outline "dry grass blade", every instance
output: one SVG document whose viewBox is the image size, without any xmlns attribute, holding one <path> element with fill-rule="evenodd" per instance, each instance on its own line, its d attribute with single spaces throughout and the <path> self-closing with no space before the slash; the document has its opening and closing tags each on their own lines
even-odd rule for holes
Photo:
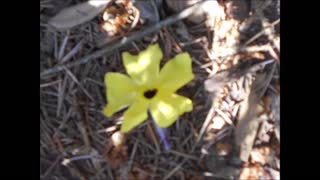
<svg viewBox="0 0 320 180">
<path fill-rule="evenodd" d="M 265 28 L 258 33 L 247 41 L 245 42 L 243 46 L 244 46 L 244 47 L 248 45 L 258 38 L 265 33 L 267 29 L 272 28 L 280 22 L 280 19 L 279 19 L 275 21 L 269 26 L 270 27 Z"/>
<path fill-rule="evenodd" d="M 60 50 L 58 54 L 58 58 L 60 61 L 64 53 L 65 49 L 66 46 L 69 38 L 69 30 L 67 35 L 66 35 L 60 48 Z"/>
<path fill-rule="evenodd" d="M 161 150 L 160 151 L 160 146 L 157 138 L 156 137 L 156 136 L 152 127 L 150 123 L 148 123 L 147 126 L 147 134 L 148 132 L 150 136 L 155 145 L 156 149 L 156 153 L 159 154 L 160 154 Z"/>
<path fill-rule="evenodd" d="M 63 82 L 61 83 L 59 83 L 58 90 L 59 90 L 58 95 L 57 107 L 57 111 L 56 113 L 57 117 L 60 117 L 60 114 L 63 103 L 64 98 L 65 94 L 65 90 L 67 85 L 67 78 L 68 80 L 67 76 L 65 76 Z"/>
<path fill-rule="evenodd" d="M 180 152 L 173 150 L 169 150 L 170 153 L 180 156 L 187 158 L 187 159 L 191 159 L 197 161 L 199 160 L 199 158 L 185 153 Z"/>
<path fill-rule="evenodd" d="M 56 80 L 58 81 L 54 81 L 47 83 L 40 84 L 40 88 L 44 88 L 47 87 L 52 86 L 61 82 L 61 80 Z"/>
<path fill-rule="evenodd" d="M 180 169 L 184 162 L 183 162 L 179 164 L 175 167 L 175 168 L 166 175 L 163 179 L 166 180 L 173 176 L 174 174 L 175 173 Z"/>
<path fill-rule="evenodd" d="M 198 138 L 197 137 L 197 142 L 199 142 L 202 138 L 207 128 L 213 117 L 215 113 L 213 104 L 209 112 L 208 113 L 206 118 L 201 128 Z"/>
<path fill-rule="evenodd" d="M 72 56 L 78 52 L 82 45 L 82 41 L 80 41 L 68 54 L 64 57 L 63 58 L 61 61 L 61 63 L 64 63 L 69 60 Z"/>
<path fill-rule="evenodd" d="M 60 155 L 60 157 L 59 155 L 51 165 L 45 172 L 42 176 L 42 178 L 44 178 L 50 174 L 50 173 L 58 163 L 61 159 L 62 157 L 62 155 Z"/>
<path fill-rule="evenodd" d="M 219 109 L 216 109 L 216 111 L 229 125 L 233 126 L 233 122 L 232 121 L 224 112 Z"/>
</svg>

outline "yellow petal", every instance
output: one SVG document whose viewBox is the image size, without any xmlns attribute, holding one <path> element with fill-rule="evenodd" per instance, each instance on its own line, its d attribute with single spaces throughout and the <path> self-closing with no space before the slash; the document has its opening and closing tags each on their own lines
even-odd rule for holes
<svg viewBox="0 0 320 180">
<path fill-rule="evenodd" d="M 152 101 L 151 106 L 151 113 L 154 119 L 158 126 L 163 128 L 167 127 L 171 125 L 176 121 L 179 116 L 186 112 L 188 112 L 192 110 L 192 101 L 189 99 L 185 97 L 176 94 L 172 94 L 172 95 L 165 97 L 159 98 L 154 101 Z"/>
<path fill-rule="evenodd" d="M 148 48 L 142 51 L 137 55 L 133 55 L 128 52 L 123 52 L 122 55 L 124 65 L 127 72 L 132 78 L 133 79 L 140 84 L 149 85 L 155 84 L 154 83 L 157 78 L 158 80 L 159 72 L 159 68 L 160 60 L 162 59 L 163 55 L 161 50 L 158 44 L 153 44 L 155 45 L 149 45 Z"/>
<path fill-rule="evenodd" d="M 137 94 L 136 89 L 137 91 L 137 87 L 135 84 L 128 76 L 118 73 L 106 73 L 105 78 L 105 83 L 107 88 L 106 90 L 106 94 L 108 103 L 106 107 L 104 109 L 104 113 L 108 116 L 110 116 L 124 107 L 129 105 L 132 104 Z"/>
<path fill-rule="evenodd" d="M 159 79 L 157 85 L 158 87 L 162 92 L 173 93 L 194 78 L 194 76 L 192 72 L 192 61 L 190 55 L 187 53 L 182 53 L 177 55 L 173 58 L 174 59 L 168 61 L 164 66 L 160 72 Z"/>
<path fill-rule="evenodd" d="M 148 116 L 147 113 L 148 106 L 149 104 L 146 100 L 142 99 L 139 99 L 133 103 L 130 107 L 124 114 L 124 118 L 123 122 L 121 126 L 121 132 L 127 132 L 129 131 L 146 120 Z"/>
</svg>

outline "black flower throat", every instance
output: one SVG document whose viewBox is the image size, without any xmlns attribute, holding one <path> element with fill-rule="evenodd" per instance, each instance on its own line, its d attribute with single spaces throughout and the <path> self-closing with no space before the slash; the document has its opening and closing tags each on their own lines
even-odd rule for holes
<svg viewBox="0 0 320 180">
<path fill-rule="evenodd" d="M 157 89 L 150 89 L 152 90 L 148 90 L 144 92 L 144 97 L 148 99 L 152 99 L 156 94 L 157 93 Z"/>
</svg>

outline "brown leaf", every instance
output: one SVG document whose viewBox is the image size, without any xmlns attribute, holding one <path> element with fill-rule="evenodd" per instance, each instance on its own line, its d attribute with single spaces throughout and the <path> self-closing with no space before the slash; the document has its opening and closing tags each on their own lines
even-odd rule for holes
<svg viewBox="0 0 320 180">
<path fill-rule="evenodd" d="M 72 6 L 64 9 L 55 16 L 49 20 L 49 24 L 59 29 L 64 29 L 71 28 L 78 25 L 88 21 L 92 19 L 105 9 L 105 8 L 110 1 L 111 0 L 89 0 L 89 1 Z"/>
<path fill-rule="evenodd" d="M 267 180 L 268 179 L 272 179 L 272 178 L 269 173 L 268 173 L 259 165 L 254 165 L 256 166 L 251 166 L 243 168 L 240 174 L 240 175 L 239 179 L 248 180 L 254 180 L 263 179 Z"/>
<path fill-rule="evenodd" d="M 151 5 L 153 4 L 149 1 L 135 1 L 134 4 L 136 8 L 140 11 L 140 14 L 141 18 L 145 20 L 151 24 L 157 23 L 160 20 L 156 12 L 155 13 L 156 9 Z"/>
<path fill-rule="evenodd" d="M 269 159 L 272 157 L 270 157 L 272 154 L 272 150 L 271 148 L 267 146 L 262 146 L 264 147 L 255 148 L 252 150 L 251 155 L 251 162 L 254 163 L 258 163 L 262 165 L 264 165 L 270 161 Z"/>
<path fill-rule="evenodd" d="M 231 144 L 227 143 L 217 143 L 216 146 L 218 155 L 222 156 L 226 156 L 227 155 L 231 152 L 232 148 Z"/>
<path fill-rule="evenodd" d="M 108 164 L 109 165 L 114 169 L 120 166 L 123 162 L 127 161 L 128 157 L 128 148 L 126 144 L 126 139 L 123 133 L 122 133 L 118 131 L 113 134 L 107 144 L 106 147 L 104 154 L 104 156 Z"/>
</svg>

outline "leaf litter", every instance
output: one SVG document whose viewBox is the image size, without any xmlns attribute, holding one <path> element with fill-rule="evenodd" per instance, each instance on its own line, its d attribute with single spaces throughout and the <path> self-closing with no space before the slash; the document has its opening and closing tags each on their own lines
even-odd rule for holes
<svg viewBox="0 0 320 180">
<path fill-rule="evenodd" d="M 268 0 L 261 4 L 248 0 L 235 1 L 225 0 L 210 2 L 215 9 L 200 18 L 195 14 L 186 19 L 164 27 L 158 32 L 149 34 L 131 43 L 115 49 L 114 53 L 101 57 L 95 57 L 94 61 L 71 67 L 67 67 L 62 71 L 40 79 L 40 96 L 41 100 L 40 117 L 40 179 L 51 179 L 55 177 L 62 179 L 201 179 L 211 178 L 232 179 L 279 179 L 280 163 L 280 85 L 279 70 L 280 66 L 279 31 L 279 0 Z M 126 135 L 119 133 L 120 113 L 111 118 L 106 118 L 101 111 L 106 102 L 103 81 L 104 73 L 112 71 L 124 72 L 119 54 L 125 50 L 136 52 L 155 42 L 159 42 L 165 53 L 165 57 L 169 57 L 186 50 L 192 55 L 195 80 L 178 92 L 193 99 L 194 111 L 184 115 L 174 125 L 167 129 L 167 137 L 171 147 L 166 153 L 152 124 L 145 123 Z M 66 8 L 88 2 L 84 0 L 56 1 L 40 0 L 40 71 L 48 70 L 59 64 L 68 64 L 76 61 L 93 50 L 115 43 L 124 37 L 134 36 L 139 31 L 152 26 L 183 10 L 185 5 L 177 5 L 176 11 L 166 0 L 153 0 L 146 3 L 139 2 L 126 7 L 123 3 L 132 1 L 113 1 L 107 6 L 76 23 L 69 24 L 67 30 L 58 30 L 48 24 L 50 19 Z M 102 26 L 105 21 L 115 21 L 119 10 L 111 12 L 103 20 L 103 13 L 106 8 L 120 9 L 122 3 L 122 13 L 129 14 L 128 20 L 124 27 L 117 27 L 111 23 L 114 33 L 108 35 Z M 136 19 L 137 24 L 133 24 Z"/>
</svg>

